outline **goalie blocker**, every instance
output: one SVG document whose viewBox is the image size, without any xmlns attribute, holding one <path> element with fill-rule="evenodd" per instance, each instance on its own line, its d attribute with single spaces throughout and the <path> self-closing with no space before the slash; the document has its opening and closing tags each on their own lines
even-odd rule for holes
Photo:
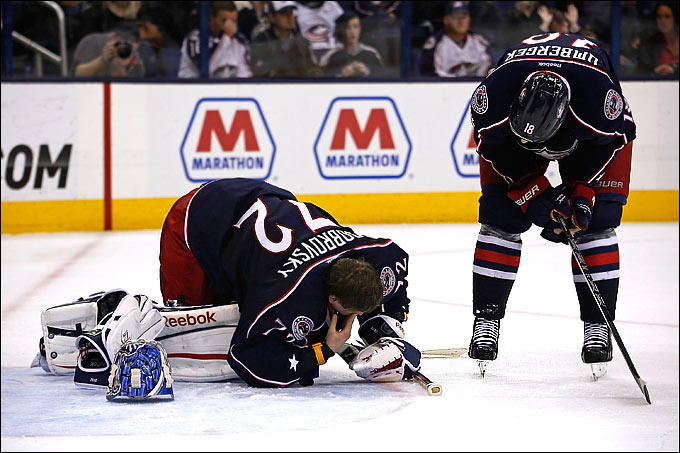
<svg viewBox="0 0 680 453">
<path fill-rule="evenodd" d="M 124 290 L 119 289 L 94 294 L 85 299 L 81 298 L 72 303 L 49 308 L 41 314 L 43 336 L 40 340 L 40 350 L 30 366 L 40 366 L 47 372 L 60 375 L 74 373 L 74 382 L 80 386 L 107 386 L 113 358 L 124 341 L 137 339 L 156 340 L 164 347 L 172 369 L 172 378 L 177 381 L 211 382 L 229 379 L 237 377 L 226 361 L 230 341 L 240 316 L 237 305 L 185 307 L 166 307 L 153 304 L 146 296 L 131 296 Z M 121 332 L 113 342 L 112 331 Z M 126 296 L 130 296 L 127 304 L 122 305 Z M 128 338 L 122 337 L 125 330 Z"/>
</svg>

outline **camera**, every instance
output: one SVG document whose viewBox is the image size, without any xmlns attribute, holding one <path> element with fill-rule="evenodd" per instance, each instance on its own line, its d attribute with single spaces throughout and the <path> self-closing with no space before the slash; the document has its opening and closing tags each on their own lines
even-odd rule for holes
<svg viewBox="0 0 680 453">
<path fill-rule="evenodd" d="M 114 46 L 116 50 L 117 56 L 123 59 L 127 58 L 131 55 L 132 51 L 132 44 L 127 41 L 121 40 L 115 42 Z"/>
</svg>

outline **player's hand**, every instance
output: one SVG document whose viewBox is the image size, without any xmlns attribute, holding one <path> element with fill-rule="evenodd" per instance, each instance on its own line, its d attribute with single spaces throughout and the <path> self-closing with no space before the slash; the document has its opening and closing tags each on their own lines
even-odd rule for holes
<svg viewBox="0 0 680 453">
<path fill-rule="evenodd" d="M 552 187 L 545 176 L 541 176 L 531 181 L 522 188 L 509 190 L 507 195 L 521 208 L 522 212 L 526 213 L 535 225 L 545 228 L 557 228 L 559 226 L 556 220 L 558 216 L 568 219 L 572 216 L 573 211 L 568 199 L 559 188 Z"/>
<path fill-rule="evenodd" d="M 587 229 L 592 218 L 595 201 L 595 196 L 594 192 L 590 186 L 581 182 L 576 182 L 571 189 L 567 190 L 562 186 L 558 187 L 562 193 L 569 193 L 569 203 L 572 213 L 570 217 L 566 218 L 566 226 L 573 236 Z M 552 242 L 561 243 L 568 243 L 560 225 L 557 226 L 547 225 L 541 233 L 542 237 Z M 557 222 L 557 217 L 553 219 Z"/>
<path fill-rule="evenodd" d="M 330 326 L 326 338 L 326 343 L 333 352 L 338 352 L 350 338 L 352 325 L 357 315 L 353 314 L 346 317 L 341 329 L 337 331 L 338 315 L 333 313 L 331 317 Z"/>
</svg>

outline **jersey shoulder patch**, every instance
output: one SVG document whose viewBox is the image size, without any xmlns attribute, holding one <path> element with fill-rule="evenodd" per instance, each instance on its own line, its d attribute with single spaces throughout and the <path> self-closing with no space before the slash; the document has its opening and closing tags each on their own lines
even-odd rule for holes
<svg viewBox="0 0 680 453">
<path fill-rule="evenodd" d="M 472 96 L 471 101 L 471 107 L 475 113 L 480 115 L 486 113 L 489 104 L 487 91 L 486 86 L 482 84 L 478 86 Z"/>
<path fill-rule="evenodd" d="M 610 89 L 607 93 L 605 98 L 604 105 L 604 114 L 606 118 L 610 120 L 614 120 L 619 117 L 623 110 L 624 102 L 623 98 L 615 89 Z"/>
</svg>

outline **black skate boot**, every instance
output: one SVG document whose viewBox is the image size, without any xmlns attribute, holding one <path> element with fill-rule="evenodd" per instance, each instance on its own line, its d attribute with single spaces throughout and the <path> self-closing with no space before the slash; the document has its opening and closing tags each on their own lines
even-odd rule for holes
<svg viewBox="0 0 680 453">
<path fill-rule="evenodd" d="M 473 325 L 473 333 L 468 352 L 469 357 L 476 360 L 483 378 L 484 377 L 488 362 L 496 359 L 498 352 L 498 343 L 500 324 L 500 320 L 491 320 L 476 316 Z"/>
<path fill-rule="evenodd" d="M 598 379 L 606 374 L 607 368 L 607 362 L 612 361 L 613 351 L 611 339 L 611 334 L 606 324 L 585 322 L 584 325 L 584 341 L 581 355 L 583 363 L 590 364 L 594 380 Z"/>
</svg>

